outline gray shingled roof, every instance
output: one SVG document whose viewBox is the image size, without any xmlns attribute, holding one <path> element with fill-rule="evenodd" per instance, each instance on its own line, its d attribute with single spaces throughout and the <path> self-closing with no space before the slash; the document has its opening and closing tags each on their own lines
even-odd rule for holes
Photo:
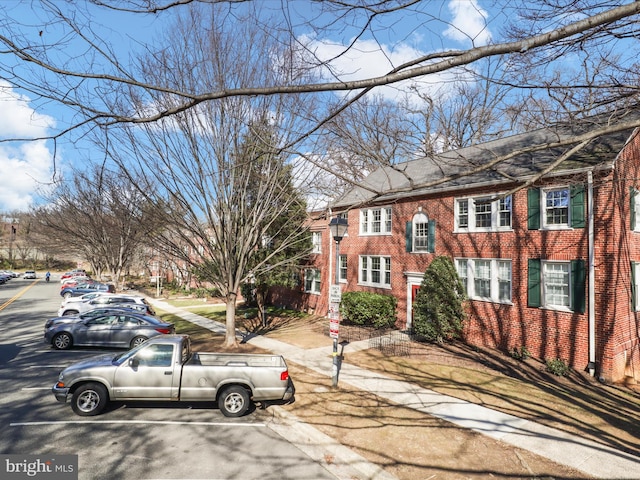
<svg viewBox="0 0 640 480">
<path fill-rule="evenodd" d="M 362 182 L 362 186 L 355 187 L 334 204 L 333 208 L 341 208 L 375 201 L 375 203 L 386 202 L 401 198 L 434 194 L 440 192 L 466 189 L 487 185 L 511 185 L 525 181 L 542 172 L 574 145 L 547 148 L 537 151 L 520 153 L 488 169 L 468 175 L 459 176 L 473 169 L 488 164 L 497 159 L 531 146 L 543 146 L 571 138 L 597 126 L 596 116 L 575 126 L 555 126 L 507 137 L 482 144 L 443 153 L 377 169 Z M 564 173 L 587 168 L 610 168 L 630 136 L 632 129 L 600 136 L 555 168 L 554 173 Z M 370 190 L 382 193 L 377 195 Z"/>
</svg>

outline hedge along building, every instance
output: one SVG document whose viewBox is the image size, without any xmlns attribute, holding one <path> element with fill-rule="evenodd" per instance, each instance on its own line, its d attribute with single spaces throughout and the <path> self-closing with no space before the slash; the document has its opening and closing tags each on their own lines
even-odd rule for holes
<svg viewBox="0 0 640 480">
<path fill-rule="evenodd" d="M 393 295 L 398 299 L 397 326 L 407 330 L 412 328 L 412 303 L 429 263 L 440 254 L 452 258 L 467 290 L 469 315 L 464 328 L 464 340 L 471 344 L 506 350 L 526 348 L 534 357 L 542 360 L 561 359 L 577 370 L 586 370 L 605 381 L 640 380 L 639 323 L 640 299 L 640 134 L 631 128 L 598 137 L 577 150 L 575 144 L 562 144 L 570 137 L 596 131 L 602 119 L 593 118 L 576 125 L 551 127 L 388 167 L 379 168 L 332 206 L 332 212 L 348 218 L 348 235 L 340 242 L 339 275 L 343 291 L 362 290 Z M 305 273 L 299 297 L 302 306 L 326 315 L 329 284 L 334 283 L 335 247 L 328 228 L 328 216 L 312 219 L 315 253 Z M 628 118 L 604 119 L 620 127 Z"/>
</svg>

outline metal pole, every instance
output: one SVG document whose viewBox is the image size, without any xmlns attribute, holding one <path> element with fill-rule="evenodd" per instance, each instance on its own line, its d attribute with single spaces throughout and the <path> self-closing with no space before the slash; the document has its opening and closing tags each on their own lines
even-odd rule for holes
<svg viewBox="0 0 640 480">
<path fill-rule="evenodd" d="M 333 355 L 332 378 L 332 386 L 335 387 L 338 385 L 338 365 L 339 367 L 338 358 L 338 336 L 336 335 L 333 339 Z M 339 249 L 340 241 L 336 241 L 336 251 L 335 274 L 335 285 L 339 285 Z"/>
</svg>

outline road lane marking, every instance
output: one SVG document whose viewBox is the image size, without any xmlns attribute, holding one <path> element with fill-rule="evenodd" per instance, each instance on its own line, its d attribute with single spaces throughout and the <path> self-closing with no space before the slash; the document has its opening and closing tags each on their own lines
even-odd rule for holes
<svg viewBox="0 0 640 480">
<path fill-rule="evenodd" d="M 31 284 L 24 288 L 11 298 L 4 303 L 4 304 L 0 305 L 0 312 L 20 297 L 27 291 L 35 285 L 39 280 L 35 280 L 35 281 L 31 283 Z"/>
<path fill-rule="evenodd" d="M 8 425 L 13 427 L 22 426 L 36 426 L 59 425 L 66 425 L 99 424 L 120 424 L 165 425 L 184 425 L 207 426 L 226 426 L 267 428 L 265 423 L 236 423 L 214 422 L 192 422 L 170 421 L 157 421 L 129 420 L 91 421 L 85 420 L 83 421 L 52 421 L 30 422 L 21 422 L 11 423 Z"/>
</svg>

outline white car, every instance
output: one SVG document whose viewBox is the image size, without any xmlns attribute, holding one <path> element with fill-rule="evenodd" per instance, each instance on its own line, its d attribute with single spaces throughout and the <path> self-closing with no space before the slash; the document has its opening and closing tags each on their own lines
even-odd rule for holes
<svg viewBox="0 0 640 480">
<path fill-rule="evenodd" d="M 106 295 L 117 295 L 106 291 L 96 291 L 94 292 L 86 293 L 82 295 L 74 297 L 68 297 L 64 298 L 61 304 L 61 307 L 74 303 L 79 302 L 85 302 L 93 299 L 99 296 Z"/>
<path fill-rule="evenodd" d="M 143 297 L 139 296 L 123 295 L 117 293 L 112 295 L 104 295 L 98 296 L 90 300 L 82 302 L 76 302 L 62 305 L 58 312 L 58 316 L 74 315 L 83 313 L 94 308 L 111 306 L 118 307 L 138 308 L 148 315 L 155 316 L 155 312 L 153 309 Z"/>
<path fill-rule="evenodd" d="M 28 270 L 27 272 L 26 270 L 23 276 L 24 279 L 35 279 L 37 278 L 36 273 L 34 270 Z"/>
</svg>

